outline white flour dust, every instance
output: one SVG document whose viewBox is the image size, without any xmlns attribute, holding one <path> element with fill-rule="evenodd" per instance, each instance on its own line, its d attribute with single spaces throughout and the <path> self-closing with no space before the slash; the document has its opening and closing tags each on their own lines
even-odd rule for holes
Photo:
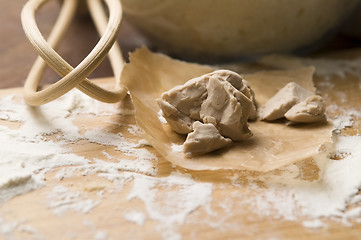
<svg viewBox="0 0 361 240">
<path fill-rule="evenodd" d="M 327 224 L 323 222 L 323 217 L 337 220 L 347 224 L 361 222 L 361 197 L 359 193 L 361 185 L 361 136 L 335 136 L 335 150 L 333 155 L 342 156 L 342 160 L 316 159 L 321 174 L 318 180 L 313 181 L 301 180 L 299 168 L 293 165 L 284 168 L 281 175 L 266 174 L 255 179 L 250 178 L 246 190 L 235 173 L 231 178 L 233 186 L 223 186 L 217 183 L 196 181 L 190 175 L 173 172 L 168 177 L 155 177 L 157 170 L 152 163 L 157 160 L 156 156 L 143 147 L 150 145 L 143 139 L 136 141 L 126 138 L 122 133 L 113 133 L 101 128 L 86 128 L 81 130 L 74 122 L 78 116 L 103 117 L 119 114 L 119 110 L 113 105 L 100 103 L 76 91 L 72 91 L 63 97 L 53 102 L 37 108 L 28 107 L 19 96 L 13 95 L 0 98 L 0 120 L 15 123 L 8 126 L 0 126 L 0 205 L 16 196 L 44 186 L 46 173 L 55 171 L 55 178 L 60 181 L 78 174 L 85 176 L 93 174 L 111 181 L 119 193 L 126 183 L 132 183 L 132 188 L 124 194 L 128 201 L 142 201 L 145 209 L 129 208 L 120 216 L 136 227 L 142 228 L 149 219 L 157 223 L 156 228 L 163 239 L 181 239 L 180 228 L 193 220 L 199 224 L 199 219 L 194 220 L 201 208 L 207 216 L 201 220 L 212 228 L 238 230 L 241 224 L 233 220 L 240 213 L 234 210 L 247 209 L 260 218 L 266 217 L 281 218 L 292 221 L 304 218 L 302 225 L 311 229 L 326 228 Z M 87 214 L 100 205 L 104 197 L 104 191 L 99 190 L 97 196 L 91 198 L 84 192 L 72 190 L 62 185 L 57 185 L 48 195 L 47 207 L 60 217 L 64 216 L 68 211 L 74 211 L 80 214 Z M 87 159 L 71 152 L 67 145 L 72 142 L 80 140 L 112 147 L 112 151 L 120 151 L 124 157 L 120 158 L 112 156 L 109 150 L 104 150 L 92 159 Z M 361 117 L 361 112 L 357 108 L 344 110 L 342 116 L 332 120 L 338 130 L 353 124 L 353 117 Z M 18 228 L 35 232 L 31 227 L 18 222 L 6 223 L 0 216 L 0 234 L 9 235 Z M 219 191 L 224 187 L 233 187 L 230 195 L 220 199 L 212 199 L 215 190 Z M 132 135 L 141 137 L 142 131 L 135 125 L 128 125 L 124 128 Z M 107 232 L 94 230 L 94 239 L 108 239 Z M 328 108 L 329 114 L 341 110 L 335 105 Z M 263 181 L 267 187 L 258 187 L 256 181 Z M 181 151 L 181 147 L 174 145 L 174 151 Z M 213 207 L 223 210 L 220 215 Z M 348 71 L 356 71 L 351 65 Z M 319 74 L 325 74 L 320 66 Z M 343 75 L 337 70 L 334 74 Z M 341 99 L 348 96 L 340 94 Z M 108 119 L 103 122 L 109 125 Z M 50 138 L 53 133 L 56 139 Z M 18 121 L 20 126 L 15 126 Z"/>
<path fill-rule="evenodd" d="M 22 134 L 22 130 L 12 130 L 5 127 L 0 127 L 0 154 L 1 158 L 0 165 L 0 203 L 4 202 L 19 194 L 21 194 L 40 187 L 44 184 L 43 179 L 45 177 L 45 173 L 56 167 L 68 165 L 81 165 L 88 164 L 89 160 L 85 159 L 74 154 L 68 153 L 63 148 L 60 143 L 56 143 L 51 141 L 41 141 L 42 136 L 38 135 L 30 138 Z"/>
<path fill-rule="evenodd" d="M 146 217 L 144 213 L 137 211 L 131 211 L 123 214 L 123 216 L 125 219 L 138 225 L 141 226 L 143 225 L 146 219 Z"/>
<path fill-rule="evenodd" d="M 321 228 L 323 228 L 327 226 L 320 220 L 319 219 L 315 219 L 315 220 L 304 221 L 303 224 L 306 228 L 316 229 Z"/>
<path fill-rule="evenodd" d="M 212 191 L 212 183 L 200 183 L 193 180 L 190 175 L 181 174 L 177 172 L 173 172 L 170 176 L 162 178 L 156 178 L 145 176 L 137 176 L 134 180 L 133 188 L 127 196 L 128 201 L 137 198 L 138 198 L 144 201 L 149 216 L 154 219 L 171 224 L 180 224 L 184 223 L 186 216 L 195 209 L 209 202 Z M 171 202 L 174 204 L 174 208 L 164 208 L 164 202 L 162 201 Z M 162 193 L 158 193 L 155 191 L 156 187 L 163 187 L 167 189 Z M 165 196 L 159 196 L 163 194 Z M 160 201 L 154 201 L 158 199 Z"/>
<path fill-rule="evenodd" d="M 53 210 L 56 215 L 61 216 L 65 213 L 70 210 L 82 213 L 88 213 L 95 207 L 100 203 L 101 199 L 94 200 L 90 199 L 84 194 L 78 191 L 74 192 L 65 187 L 61 185 L 57 185 L 48 196 L 49 202 L 48 207 Z"/>
<path fill-rule="evenodd" d="M 0 204 L 16 196 L 38 188 L 44 185 L 44 178 L 46 173 L 55 168 L 62 166 L 74 166 L 74 168 L 81 168 L 88 171 L 97 167 L 105 167 L 108 163 L 114 170 L 126 170 L 154 174 L 155 170 L 151 162 L 157 158 L 144 148 L 138 148 L 144 143 L 133 142 L 124 138 L 121 134 L 108 133 L 103 129 L 88 129 L 85 133 L 81 134 L 79 129 L 73 122 L 78 115 L 85 114 L 92 116 L 109 116 L 117 113 L 117 109 L 112 105 L 98 102 L 76 91 L 72 92 L 61 98 L 48 104 L 35 108 L 27 106 L 20 96 L 14 95 L 3 97 L 0 102 L 0 119 L 12 122 L 20 122 L 19 128 L 12 128 L 0 125 Z M 118 150 L 135 161 L 115 159 L 112 163 L 96 159 L 86 159 L 70 152 L 65 145 L 78 140 L 83 140 L 107 146 L 113 146 Z M 46 137 L 52 134 L 59 134 L 55 142 Z M 136 135 L 140 130 L 131 125 L 132 133 Z M 62 178 L 58 172 L 58 179 Z M 96 164 L 90 166 L 91 162 Z M 63 171 L 72 171 L 69 169 Z"/>
<path fill-rule="evenodd" d="M 190 175 L 177 172 L 174 172 L 167 177 L 157 178 L 134 173 L 130 174 L 134 177 L 133 183 L 133 187 L 127 195 L 127 200 L 130 201 L 137 199 L 141 200 L 144 204 L 146 213 L 144 213 L 133 210 L 124 214 L 124 218 L 131 222 L 135 223 L 140 226 L 143 225 L 146 217 L 159 222 L 158 229 L 163 239 L 182 239 L 181 235 L 178 232 L 178 228 L 184 224 L 188 215 L 199 208 L 209 205 L 212 200 L 213 184 L 209 183 L 202 183 L 194 181 Z M 161 187 L 162 191 L 157 190 Z"/>
<path fill-rule="evenodd" d="M 253 205 L 255 209 L 261 210 L 262 215 L 270 215 L 290 220 L 296 220 L 300 217 L 304 217 L 312 219 L 317 219 L 323 217 L 330 217 L 348 223 L 349 221 L 361 219 L 361 197 L 358 195 L 361 187 L 361 175 L 358 173 L 361 168 L 361 136 L 343 137 L 339 135 L 335 144 L 336 154 L 345 157 L 341 160 L 319 159 L 319 164 L 321 175 L 319 179 L 314 181 L 303 180 L 298 178 L 300 173 L 298 168 L 294 166 L 285 167 L 281 176 L 267 176 L 262 180 L 267 186 L 267 190 L 255 189 L 258 193 L 256 197 L 245 200 L 239 200 L 244 204 Z M 306 222 L 305 226 L 311 226 L 310 222 Z M 349 208 L 347 207 L 353 204 L 355 207 Z M 320 227 L 321 223 L 316 225 Z"/>
</svg>

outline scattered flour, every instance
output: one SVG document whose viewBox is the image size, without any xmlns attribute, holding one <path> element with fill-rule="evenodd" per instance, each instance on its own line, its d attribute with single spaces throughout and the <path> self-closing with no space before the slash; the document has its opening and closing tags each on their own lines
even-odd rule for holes
<svg viewBox="0 0 361 240">
<path fill-rule="evenodd" d="M 100 103 L 74 91 L 73 91 L 58 100 L 38 108 L 29 107 L 17 95 L 7 96 L 0 99 L 0 119 L 12 122 L 20 122 L 19 128 L 0 126 L 0 204 L 16 196 L 41 187 L 45 185 L 45 174 L 51 171 L 56 171 L 55 177 L 60 180 L 80 173 L 84 175 L 95 174 L 100 177 L 110 180 L 120 191 L 125 183 L 134 184 L 126 196 L 129 201 L 137 199 L 144 203 L 144 212 L 138 209 L 127 209 L 123 215 L 124 219 L 141 227 L 150 219 L 158 223 L 157 228 L 163 239 L 181 239 L 179 228 L 202 208 L 206 211 L 208 218 L 202 219 L 211 227 L 224 228 L 228 227 L 238 229 L 239 223 L 230 222 L 236 213 L 233 209 L 253 209 L 254 213 L 260 217 L 271 217 L 289 220 L 308 219 L 302 222 L 306 228 L 314 229 L 327 227 L 320 218 L 331 217 L 344 223 L 361 222 L 361 198 L 359 191 L 361 184 L 361 176 L 358 171 L 361 167 L 361 136 L 335 136 L 335 155 L 344 156 L 343 160 L 316 159 L 320 168 L 320 179 L 310 182 L 299 178 L 300 170 L 293 165 L 284 168 L 281 175 L 267 175 L 248 180 L 247 191 L 240 182 L 237 173 L 230 177 L 233 182 L 231 194 L 217 203 L 223 214 L 216 213 L 212 207 L 212 196 L 216 187 L 223 188 L 212 183 L 195 181 L 190 175 L 174 172 L 166 177 L 154 177 L 157 172 L 153 163 L 157 160 L 156 156 L 142 147 L 149 144 L 144 140 L 134 141 L 126 138 L 121 134 L 115 134 L 99 128 L 86 129 L 83 133 L 73 122 L 76 117 L 83 114 L 90 114 L 96 117 L 117 114 L 118 110 L 112 105 Z M 48 206 L 57 216 L 63 216 L 68 210 L 86 214 L 102 202 L 102 193 L 92 200 L 83 192 L 73 191 L 59 184 L 48 195 Z M 79 140 L 83 140 L 107 146 L 113 146 L 115 151 L 121 151 L 127 158 L 114 158 L 106 149 L 102 153 L 103 158 L 87 159 L 71 153 L 66 144 Z M 361 113 L 356 108 L 344 112 L 342 118 L 333 119 L 335 126 L 340 129 L 353 124 L 353 117 L 360 117 Z M 19 223 L 5 223 L 0 217 L 0 234 L 7 235 L 19 227 Z M 134 125 L 129 125 L 126 129 L 130 134 L 139 136 L 143 133 Z M 94 239 L 108 239 L 108 234 L 103 231 L 94 231 Z M 257 180 L 266 183 L 266 187 L 258 187 Z M 48 135 L 57 134 L 56 140 L 51 140 Z M 61 165 L 67 167 L 58 169 Z M 33 231 L 29 225 L 28 231 Z M 175 150 L 180 147 L 175 145 Z"/>
<path fill-rule="evenodd" d="M 287 220 L 296 220 L 300 217 L 304 217 L 316 219 L 323 217 L 329 217 L 340 220 L 346 224 L 349 220 L 353 220 L 361 218 L 361 207 L 351 208 L 353 209 L 346 208 L 350 204 L 361 204 L 361 197 L 358 195 L 361 187 L 361 175 L 358 173 L 361 168 L 361 136 L 358 135 L 354 136 L 338 136 L 335 140 L 335 153 L 345 157 L 341 160 L 319 159 L 319 164 L 321 176 L 318 180 L 312 181 L 303 180 L 299 178 L 299 171 L 297 167 L 291 166 L 284 168 L 282 175 L 268 175 L 256 178 L 263 181 L 267 185 L 267 190 L 254 186 L 253 191 L 257 192 L 257 195 L 248 199 L 241 199 L 239 204 L 244 205 L 253 206 L 261 216 L 266 216 L 281 217 Z M 233 176 L 231 178 L 237 185 L 237 178 Z"/>
<path fill-rule="evenodd" d="M 311 201 L 310 196 L 308 196 L 307 189 L 296 189 L 294 193 L 300 196 L 296 199 L 305 207 L 309 208 L 309 210 L 304 212 L 311 216 L 344 216 L 345 212 L 347 215 L 346 207 L 346 203 L 350 201 L 358 193 L 361 186 L 361 175 L 354 169 L 361 169 L 361 136 L 357 136 L 345 137 L 339 136 L 336 141 L 336 153 L 347 154 L 343 160 L 331 160 L 325 167 L 323 178 L 317 185 L 313 184 L 312 188 L 316 190 L 313 197 L 319 201 L 319 203 L 315 203 Z M 321 187 L 320 191 L 316 191 Z"/>
<path fill-rule="evenodd" d="M 99 160 L 86 159 L 72 153 L 65 145 L 78 140 L 83 140 L 108 146 L 113 146 L 119 151 L 136 160 L 135 161 L 114 159 L 119 162 L 107 167 L 119 170 L 124 170 L 141 172 L 154 175 L 155 170 L 151 162 L 156 160 L 155 155 L 144 149 L 139 147 L 139 143 L 125 139 L 122 135 L 107 132 L 103 129 L 88 129 L 85 133 L 81 134 L 79 129 L 73 122 L 76 117 L 82 114 L 88 114 L 96 116 L 110 116 L 117 113 L 115 106 L 98 102 L 75 90 L 60 99 L 36 108 L 26 105 L 20 96 L 12 95 L 1 98 L 0 103 L 0 119 L 8 121 L 21 123 L 18 129 L 14 129 L 4 126 L 0 126 L 0 175 L 0 204 L 16 196 L 38 188 L 44 185 L 45 174 L 51 170 L 61 166 L 77 166 L 73 168 L 81 168 L 90 170 L 106 162 Z M 55 141 L 48 139 L 48 135 L 61 133 Z M 95 161 L 95 165 L 89 165 L 91 161 Z M 63 178 L 57 173 L 59 179 Z M 132 129 L 137 130 L 133 125 Z"/>
<path fill-rule="evenodd" d="M 100 230 L 97 228 L 96 224 L 88 219 L 84 219 L 83 222 L 83 226 L 87 227 L 87 232 L 89 232 L 89 229 L 92 234 L 93 232 L 93 239 L 96 240 L 103 240 L 112 239 L 108 237 L 108 233 L 106 231 Z"/>
<path fill-rule="evenodd" d="M 24 233 L 31 237 L 26 239 L 43 240 L 47 239 L 43 237 L 36 229 L 31 226 L 27 224 L 25 219 L 19 220 L 21 221 L 17 221 L 5 222 L 0 216 L 0 236 L 6 237 L 4 238 L 7 239 L 19 239 L 13 234 L 16 230 L 24 234 Z"/>
<path fill-rule="evenodd" d="M 129 201 L 136 198 L 141 200 L 144 202 L 147 214 L 149 218 L 158 221 L 162 223 L 159 230 L 162 235 L 163 239 L 181 239 L 181 236 L 177 233 L 176 228 L 184 224 L 185 220 L 188 215 L 202 206 L 209 204 L 212 199 L 212 195 L 213 187 L 211 183 L 201 183 L 193 180 L 190 175 L 173 172 L 170 176 L 161 178 L 156 178 L 140 175 L 134 178 L 132 191 L 126 196 Z M 161 192 L 156 190 L 160 187 L 165 190 Z"/>
<path fill-rule="evenodd" d="M 0 217 L 0 233 L 1 233 L 5 235 L 11 235 L 14 230 L 19 226 L 19 223 L 17 222 L 9 222 L 11 223 L 6 222 L 2 219 Z"/>
<path fill-rule="evenodd" d="M 37 234 L 37 230 L 30 226 L 26 225 L 22 225 L 19 227 L 19 231 L 30 234 L 35 235 Z M 39 239 L 39 236 L 38 237 Z"/>
<path fill-rule="evenodd" d="M 190 175 L 182 174 L 175 172 L 173 172 L 169 177 L 157 178 L 141 175 L 134 178 L 133 184 L 133 188 L 127 196 L 128 201 L 137 197 L 145 203 L 147 212 L 150 218 L 156 220 L 172 225 L 175 224 L 183 224 L 187 215 L 201 206 L 211 201 L 212 185 L 211 183 L 200 183 L 193 180 Z M 175 204 L 172 208 L 164 208 L 164 202 Z M 161 186 L 167 191 L 157 193 L 155 188 Z"/>
<path fill-rule="evenodd" d="M 176 144 L 173 143 L 171 147 L 172 151 L 177 152 L 183 152 L 184 150 L 184 145 L 180 145 Z"/>
<path fill-rule="evenodd" d="M 40 134 L 34 138 L 24 136 L 22 129 L 18 130 L 12 130 L 6 127 L 1 126 L 0 129 L 0 185 L 0 203 L 4 202 L 19 194 L 21 194 L 41 187 L 44 183 L 45 173 L 54 168 L 67 165 L 81 165 L 88 164 L 89 160 L 85 159 L 74 154 L 68 153 L 63 148 L 61 143 L 57 143 L 50 141 L 40 141 Z"/>
<path fill-rule="evenodd" d="M 127 220 L 131 222 L 135 223 L 140 226 L 142 226 L 144 223 L 146 219 L 146 217 L 144 213 L 137 211 L 131 211 L 123 214 L 123 217 Z"/>
<path fill-rule="evenodd" d="M 100 200 L 95 201 L 89 198 L 82 193 L 78 191 L 74 192 L 71 191 L 67 188 L 61 185 L 57 185 L 59 186 L 54 187 L 53 191 L 48 195 L 49 203 L 48 207 L 53 210 L 56 215 L 60 217 L 65 213 L 70 210 L 83 213 L 88 213 L 95 207 L 100 203 Z"/>
<path fill-rule="evenodd" d="M 128 125 L 128 132 L 135 136 L 138 136 L 144 133 L 137 125 Z"/>
<path fill-rule="evenodd" d="M 346 127 L 350 127 L 353 126 L 353 118 L 352 114 L 348 114 L 346 115 L 341 115 L 334 119 L 332 121 L 334 125 L 337 132 L 338 132 L 342 129 Z M 328 111 L 332 111 L 332 106 L 329 107 Z"/>
<path fill-rule="evenodd" d="M 97 231 L 94 237 L 94 240 L 107 240 L 108 238 L 108 234 L 106 232 L 102 231 L 98 231 L 98 233 Z"/>
<path fill-rule="evenodd" d="M 304 221 L 303 224 L 306 228 L 314 229 L 317 229 L 326 227 L 326 225 L 319 219 L 314 219 L 316 220 Z"/>
</svg>

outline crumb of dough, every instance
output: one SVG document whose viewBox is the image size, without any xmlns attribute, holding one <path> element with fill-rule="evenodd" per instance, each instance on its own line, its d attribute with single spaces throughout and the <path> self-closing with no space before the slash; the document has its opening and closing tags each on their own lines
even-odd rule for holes
<svg viewBox="0 0 361 240">
<path fill-rule="evenodd" d="M 244 94 L 251 100 L 252 104 L 249 115 L 248 120 L 256 120 L 258 116 L 257 112 L 255 96 L 254 92 L 251 88 L 249 82 L 245 80 L 243 80 L 244 87 L 240 91 Z"/>
<path fill-rule="evenodd" d="M 204 124 L 198 121 L 193 123 L 193 132 L 189 133 L 183 145 L 186 155 L 193 155 L 197 154 L 199 155 L 214 151 L 224 147 L 230 144 L 232 140 L 228 138 L 224 138 L 213 124 L 210 123 Z"/>
<path fill-rule="evenodd" d="M 185 114 L 180 111 L 174 106 L 168 102 L 163 100 L 164 99 L 157 99 L 157 102 L 159 106 L 162 110 L 163 116 L 166 120 L 167 122 L 172 128 L 175 132 L 182 134 L 187 134 L 191 132 L 192 130 L 192 125 L 194 121 L 194 120 Z"/>
<path fill-rule="evenodd" d="M 264 120 L 270 121 L 278 119 L 283 118 L 286 112 L 292 108 L 295 105 L 303 101 L 308 97 L 315 94 L 294 82 L 291 82 L 277 92 L 272 98 L 267 101 L 265 105 L 261 106 L 259 109 L 259 119 Z"/>
<path fill-rule="evenodd" d="M 207 88 L 207 97 L 201 105 L 200 116 L 204 123 L 212 123 L 217 127 L 222 136 L 226 136 L 236 141 L 248 138 L 252 135 L 248 127 L 247 121 L 249 114 L 246 113 L 251 104 L 250 99 L 237 90 L 230 84 L 226 82 L 219 81 L 216 76 L 210 76 Z"/>
<path fill-rule="evenodd" d="M 157 99 L 158 104 L 162 110 L 165 118 L 173 130 L 181 134 L 187 134 L 193 131 L 192 124 L 196 121 L 200 121 L 204 123 L 212 123 L 219 130 L 220 134 L 231 139 L 236 141 L 245 139 L 253 136 L 248 127 L 247 120 L 254 117 L 256 110 L 253 94 L 245 80 L 241 76 L 234 72 L 227 70 L 218 70 L 190 80 L 183 85 L 177 86 L 162 94 L 161 98 Z"/>
<path fill-rule="evenodd" d="M 303 122 L 307 123 L 316 122 L 322 122 L 326 121 L 325 109 L 325 105 L 322 97 L 318 95 L 314 95 L 307 98 L 303 101 L 295 105 L 289 110 L 286 112 L 284 116 L 289 120 L 295 122 Z"/>
</svg>

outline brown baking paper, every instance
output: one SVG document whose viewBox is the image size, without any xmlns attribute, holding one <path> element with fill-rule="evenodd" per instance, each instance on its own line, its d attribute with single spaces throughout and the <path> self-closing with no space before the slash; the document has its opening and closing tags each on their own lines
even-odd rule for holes
<svg viewBox="0 0 361 240">
<path fill-rule="evenodd" d="M 301 124 L 287 127 L 284 122 L 271 123 L 258 121 L 249 123 L 249 127 L 254 134 L 250 139 L 233 143 L 231 147 L 201 156 L 189 158 L 181 151 L 176 150 L 178 146 L 183 144 L 185 136 L 176 133 L 166 124 L 161 122 L 159 118 L 160 109 L 155 100 L 164 92 L 177 85 L 183 84 L 190 79 L 215 70 L 212 67 L 188 63 L 172 59 L 164 55 L 152 53 L 144 47 L 131 54 L 130 63 L 125 66 L 122 77 L 122 82 L 129 90 L 135 106 L 137 124 L 145 131 L 147 140 L 166 159 L 174 164 L 188 169 L 197 170 L 241 169 L 265 172 L 299 161 L 307 159 L 320 153 L 321 145 L 331 142 L 331 134 L 332 128 L 331 124 Z M 283 71 L 265 71 L 243 76 L 250 84 L 255 93 L 257 104 L 263 104 L 288 82 L 293 81 L 298 83 L 308 89 L 314 91 L 312 79 L 313 67 Z"/>
</svg>

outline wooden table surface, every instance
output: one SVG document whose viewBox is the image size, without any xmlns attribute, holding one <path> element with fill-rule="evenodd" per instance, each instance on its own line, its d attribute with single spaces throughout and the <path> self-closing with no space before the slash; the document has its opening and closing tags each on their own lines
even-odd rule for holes
<svg viewBox="0 0 361 240">
<path fill-rule="evenodd" d="M 46 187 L 15 198 L 0 207 L 0 212 L 4 214 L 7 221 L 26 219 L 26 224 L 34 226 L 44 239 L 160 239 L 160 229 L 155 229 L 156 221 L 149 220 L 142 226 L 133 224 L 121 217 L 125 209 L 137 208 L 144 210 L 145 206 L 139 201 L 128 201 L 126 195 L 133 186 L 129 183 L 125 184 L 121 192 L 108 191 L 99 205 L 85 217 L 90 222 L 84 222 L 85 216 L 76 212 L 70 212 L 61 217 L 55 216 L 51 209 L 43 204 L 49 193 L 60 182 L 50 173 L 47 179 Z M 259 222 L 256 216 L 249 216 L 242 218 L 247 212 L 247 208 L 242 216 L 224 220 L 233 224 L 237 223 L 244 226 L 238 230 L 220 231 L 202 223 L 202 221 L 185 224 L 178 229 L 180 234 L 186 239 L 240 239 L 252 239 L 256 236 L 261 239 L 361 239 L 361 225 L 356 225 L 351 228 L 326 220 L 329 225 L 327 229 L 313 230 L 306 230 L 300 222 L 286 221 L 282 219 L 264 218 Z M 19 17 L 21 8 L 26 0 L 0 0 L 0 20 L 2 24 L 0 31 L 0 88 L 21 87 L 36 56 L 35 52 L 28 43 L 22 30 Z M 79 63 L 91 49 L 96 42 L 98 37 L 88 17 L 77 17 L 58 52 L 73 65 Z M 104 179 L 91 175 L 87 176 L 77 175 L 64 180 L 60 183 L 85 194 L 91 198 L 98 198 L 95 188 L 108 190 L 115 187 Z M 59 8 L 58 1 L 53 1 L 40 12 L 38 19 L 41 30 L 45 33 L 50 32 L 56 13 Z M 234 190 L 232 186 L 227 187 L 223 185 L 228 181 L 223 178 L 221 173 L 215 176 L 205 177 L 192 173 L 204 182 L 212 181 L 214 185 L 213 199 L 222 198 L 230 192 Z M 139 45 L 142 41 L 128 25 L 124 24 L 119 39 L 124 53 Z M 358 41 L 344 36 L 338 36 L 317 53 L 361 46 Z M 105 147 L 87 142 L 78 142 L 74 148 L 74 152 L 82 156 L 97 156 Z M 159 176 L 166 176 L 173 170 L 172 165 L 160 157 L 155 167 L 159 168 Z M 32 234 L 28 231 L 17 231 L 9 238 L 0 234 L 0 239 L 36 239 L 37 235 Z M 92 76 L 99 77 L 111 75 L 111 69 L 106 61 Z M 44 82 L 49 83 L 59 78 L 49 70 L 44 77 Z M 21 88 L 16 89 L 0 90 L 0 96 L 21 92 Z M 207 209 L 203 209 L 192 214 L 201 219 L 207 215 Z M 98 229 L 106 231 L 108 238 L 95 237 Z M 353 92 L 354 101 L 359 101 L 360 97 Z M 357 84 L 355 78 L 347 84 Z M 340 84 L 339 89 L 349 91 L 350 87 L 344 89 Z M 97 119 L 92 119 L 90 124 L 96 124 Z M 359 133 L 359 126 L 355 131 Z M 216 210 L 221 212 L 222 208 Z"/>
<path fill-rule="evenodd" d="M 144 176 L 151 184 L 154 180 L 155 185 L 134 188 L 135 180 L 128 180 L 121 170 L 119 182 L 106 179 L 97 174 L 102 172 L 85 173 L 81 168 L 63 179 L 56 178 L 56 173 L 72 166 L 57 167 L 46 175 L 45 186 L 14 198 L 0 205 L 0 239 L 8 240 L 19 239 L 33 240 L 42 239 L 78 240 L 89 239 L 101 240 L 112 239 L 202 239 L 289 240 L 318 240 L 361 239 L 361 223 L 351 220 L 352 226 L 326 218 L 321 218 L 325 228 L 305 228 L 303 222 L 312 218 L 298 217 L 294 220 L 289 220 L 277 215 L 277 211 L 268 206 L 254 202 L 262 200 L 254 196 L 262 194 L 262 188 L 255 188 L 250 184 L 238 184 L 232 181 L 234 176 L 241 181 L 247 181 L 248 177 L 256 176 L 256 185 L 258 173 L 239 171 L 192 171 L 174 166 L 159 155 L 150 147 L 145 148 L 157 156 L 157 161 L 153 161 L 153 167 L 159 172 L 153 177 Z M 184 213 L 174 201 L 178 201 L 177 191 L 186 192 L 187 187 L 175 183 L 168 185 L 156 181 L 175 172 L 191 176 L 195 183 L 212 185 L 211 202 L 205 205 L 199 205 L 185 216 L 185 222 L 174 222 L 170 225 L 163 219 L 157 217 L 164 207 L 165 214 Z M 98 118 L 93 115 L 80 115 L 75 121 L 80 129 L 90 129 L 94 128 L 109 129 L 133 141 L 140 140 L 127 130 L 129 124 L 136 124 L 133 117 L 114 114 L 104 118 Z M 344 79 L 337 77 L 332 80 L 336 94 L 331 96 L 332 103 L 337 103 L 339 107 L 358 107 L 361 100 L 361 96 L 358 92 L 359 81 L 357 77 L 348 77 Z M 125 155 L 114 148 L 84 140 L 70 143 L 71 152 L 90 160 L 99 159 L 108 162 L 114 161 L 108 159 L 129 159 Z M 313 163 L 306 160 L 298 165 L 305 179 L 314 179 L 318 172 Z M 349 128 L 343 134 L 361 134 L 361 117 L 356 117 L 353 128 Z M 132 212 L 145 214 L 145 221 L 141 223 L 126 218 L 125 214 Z M 0 97 L 17 94 L 21 94 L 21 88 L 0 89 Z M 135 189 L 145 190 L 144 198 L 129 199 Z M 0 121 L 0 126 L 18 127 L 20 123 Z M 65 188 L 68 195 L 53 195 L 57 187 Z M 348 95 L 348 102 L 340 102 L 337 94 Z M 180 202 L 185 201 L 193 196 L 185 196 L 182 192 Z M 288 211 L 286 206 L 278 205 L 281 212 Z M 106 78 L 103 82 L 112 84 L 112 79 Z M 143 179 L 139 173 L 135 179 Z M 197 202 L 202 194 L 193 199 Z M 90 203 L 95 205 L 86 210 Z M 321 84 L 323 79 L 315 79 Z M 174 213 L 170 208 L 175 207 Z"/>
</svg>

